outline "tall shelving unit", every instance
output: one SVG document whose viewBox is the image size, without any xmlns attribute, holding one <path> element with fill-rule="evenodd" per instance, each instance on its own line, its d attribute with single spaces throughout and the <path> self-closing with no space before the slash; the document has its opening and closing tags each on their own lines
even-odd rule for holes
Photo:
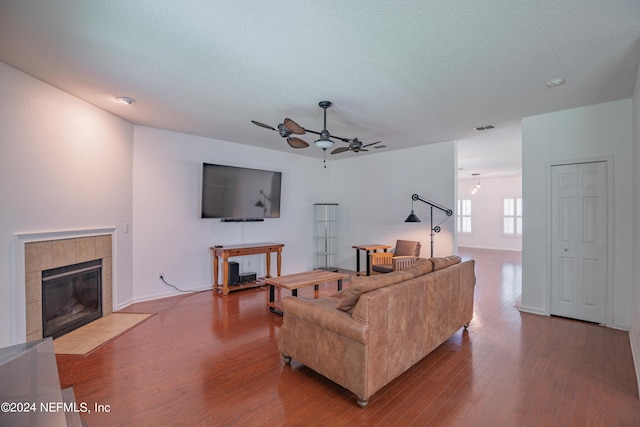
<svg viewBox="0 0 640 427">
<path fill-rule="evenodd" d="M 314 203 L 315 263 L 315 268 L 331 271 L 338 271 L 338 232 L 338 203 Z"/>
</svg>

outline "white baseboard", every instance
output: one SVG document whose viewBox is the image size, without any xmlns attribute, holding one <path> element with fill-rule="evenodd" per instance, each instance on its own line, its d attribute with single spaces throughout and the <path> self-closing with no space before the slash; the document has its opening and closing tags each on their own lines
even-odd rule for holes
<svg viewBox="0 0 640 427">
<path fill-rule="evenodd" d="M 626 324 L 613 324 L 610 328 L 623 331 L 629 331 L 630 329 L 630 325 Z"/>
<path fill-rule="evenodd" d="M 547 314 L 544 309 L 537 308 L 535 307 L 521 306 L 519 310 L 522 312 L 539 315 L 546 316 L 547 316 Z"/>
<path fill-rule="evenodd" d="M 130 299 L 126 301 L 116 305 L 113 311 L 118 311 L 129 306 L 130 305 L 134 303 L 133 299 Z"/>
<path fill-rule="evenodd" d="M 640 391 L 640 338 L 637 333 L 629 332 L 630 343 L 634 365 L 636 376 L 637 386 Z M 638 397 L 640 398 L 640 394 Z"/>
<path fill-rule="evenodd" d="M 482 246 L 468 245 L 464 245 L 460 244 L 459 243 L 458 248 L 464 249 L 465 248 L 471 249 L 490 250 L 501 251 L 518 252 L 522 252 L 522 249 L 507 248 L 497 247 Z"/>
<path fill-rule="evenodd" d="M 164 292 L 154 294 L 135 297 L 124 302 L 118 305 L 117 310 L 120 310 L 129 306 L 135 303 L 150 301 L 165 298 L 172 297 L 180 295 L 184 295 L 201 291 L 211 290 L 211 285 L 205 285 L 207 286 L 200 287 L 193 289 L 189 290 L 193 292 L 179 292 L 172 289 L 168 289 Z"/>
</svg>

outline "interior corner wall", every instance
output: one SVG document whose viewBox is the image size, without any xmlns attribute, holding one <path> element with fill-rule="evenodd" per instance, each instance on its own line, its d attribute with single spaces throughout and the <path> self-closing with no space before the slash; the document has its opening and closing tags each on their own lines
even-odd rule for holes
<svg viewBox="0 0 640 427">
<path fill-rule="evenodd" d="M 132 235 L 122 233 L 122 225 L 132 222 L 132 169 L 133 125 L 7 65 L 0 62 L 0 193 L 2 200 L 0 207 L 0 288 L 0 347 L 24 342 L 24 337 L 18 337 L 16 333 L 14 309 L 11 305 L 17 286 L 12 272 L 15 268 L 11 246 L 15 233 L 50 232 L 99 228 L 107 226 L 116 228 L 114 268 L 114 305 L 121 306 L 121 302 L 130 298 L 132 282 Z"/>
<path fill-rule="evenodd" d="M 608 301 L 609 310 L 607 316 L 609 326 L 625 330 L 629 328 L 631 319 L 632 267 L 634 263 L 632 234 L 633 224 L 633 196 L 632 115 L 632 99 L 625 99 L 606 103 L 524 118 L 522 123 L 523 133 L 522 143 L 523 173 L 523 208 L 525 213 L 523 235 L 523 260 L 522 311 L 550 315 L 549 242 L 550 237 L 549 208 L 547 190 L 550 164 L 567 161 L 571 162 L 588 161 L 596 159 L 612 159 L 613 177 L 613 194 L 609 194 L 609 202 L 613 204 L 612 232 L 613 244 L 609 267 L 612 271 L 613 301 Z"/>
<path fill-rule="evenodd" d="M 633 213 L 634 222 L 633 227 L 633 254 L 632 259 L 637 261 L 633 263 L 633 271 L 631 307 L 631 325 L 629 331 L 631 345 L 636 373 L 636 379 L 640 391 L 640 263 L 637 262 L 640 256 L 640 67 L 636 75 L 635 89 L 632 101 L 633 141 L 633 196 L 634 200 Z"/>
<path fill-rule="evenodd" d="M 158 272 L 163 272 L 166 281 L 181 289 L 189 290 L 210 288 L 213 281 L 212 263 L 210 247 L 216 245 L 247 244 L 265 242 L 283 243 L 282 274 L 286 274 L 313 269 L 313 203 L 331 198 L 330 177 L 334 162 L 328 162 L 325 170 L 322 160 L 305 156 L 135 125 L 133 194 L 134 238 L 134 289 L 133 302 L 174 295 L 178 292 L 158 280 Z M 267 218 L 262 222 L 222 222 L 218 219 L 200 217 L 202 163 L 213 163 L 282 172 L 281 218 Z M 266 274 L 265 255 L 236 257 L 241 272 L 256 272 L 259 278 Z M 272 275 L 275 268 L 275 256 L 272 256 Z"/>
<path fill-rule="evenodd" d="M 361 156 L 355 153 L 345 153 L 347 157 L 334 162 L 333 185 L 335 199 L 340 205 L 340 267 L 355 270 L 356 262 L 356 253 L 352 245 L 375 244 L 385 244 L 393 246 L 398 239 L 421 241 L 421 256 L 430 257 L 429 223 L 430 219 L 429 206 L 421 201 L 414 202 L 415 213 L 422 222 L 418 223 L 404 223 L 412 208 L 411 194 L 417 193 L 422 197 L 454 210 L 456 178 L 456 150 L 454 142 L 443 142 L 407 149 L 390 151 Z M 454 242 L 454 216 L 448 217 L 442 211 L 434 209 L 434 225 L 440 224 L 442 231 L 434 236 L 434 256 L 452 255 L 456 250 Z M 364 270 L 365 257 L 361 254 L 361 269 Z"/>
<path fill-rule="evenodd" d="M 472 233 L 468 234 L 458 233 L 458 246 L 463 247 L 497 250 L 522 251 L 522 237 L 503 235 L 503 200 L 507 198 L 522 198 L 522 180 L 521 175 L 481 178 L 481 188 L 474 194 L 470 194 L 476 182 L 474 179 L 462 179 L 458 181 L 458 199 L 471 199 L 471 213 Z"/>
</svg>

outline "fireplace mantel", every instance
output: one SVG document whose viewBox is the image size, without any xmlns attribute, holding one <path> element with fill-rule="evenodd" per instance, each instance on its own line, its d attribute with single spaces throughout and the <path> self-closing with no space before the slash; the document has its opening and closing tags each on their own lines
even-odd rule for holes
<svg viewBox="0 0 640 427">
<path fill-rule="evenodd" d="M 38 318 L 34 318 L 35 304 L 39 297 L 34 291 L 35 287 L 31 283 L 36 281 L 40 282 L 42 270 L 94 259 L 102 259 L 107 268 L 103 268 L 103 316 L 113 311 L 112 280 L 112 261 L 116 226 L 96 228 L 45 232 L 15 233 L 11 242 L 12 248 L 11 290 L 12 310 L 11 317 L 13 324 L 12 343 L 17 344 L 27 342 L 41 337 L 41 327 L 37 329 Z M 105 287 L 105 278 L 107 283 Z"/>
</svg>

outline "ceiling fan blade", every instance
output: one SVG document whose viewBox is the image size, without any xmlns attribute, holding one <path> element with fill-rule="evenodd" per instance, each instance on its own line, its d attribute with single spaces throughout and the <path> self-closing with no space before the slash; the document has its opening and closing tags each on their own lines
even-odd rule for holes
<svg viewBox="0 0 640 427">
<path fill-rule="evenodd" d="M 264 124 L 260 122 L 254 121 L 256 120 L 251 120 L 252 123 L 258 126 L 275 131 L 277 130 L 271 126 Z"/>
<path fill-rule="evenodd" d="M 285 118 L 284 123 L 285 126 L 293 133 L 299 135 L 303 135 L 306 133 L 305 129 L 300 126 L 294 121 L 288 118 Z"/>
<path fill-rule="evenodd" d="M 287 140 L 288 144 L 293 148 L 305 148 L 309 146 L 309 144 L 303 140 L 299 138 L 295 137 L 288 137 Z"/>
<path fill-rule="evenodd" d="M 356 148 L 358 149 L 354 149 L 351 151 L 358 152 L 366 152 L 370 151 L 362 148 Z"/>
<path fill-rule="evenodd" d="M 378 144 L 382 142 L 383 141 L 378 141 L 376 142 L 364 145 L 360 148 L 362 148 Z"/>
<path fill-rule="evenodd" d="M 349 151 L 349 148 L 347 147 L 339 147 L 335 149 L 330 153 L 332 154 L 336 154 L 341 153 L 347 151 Z"/>
</svg>

